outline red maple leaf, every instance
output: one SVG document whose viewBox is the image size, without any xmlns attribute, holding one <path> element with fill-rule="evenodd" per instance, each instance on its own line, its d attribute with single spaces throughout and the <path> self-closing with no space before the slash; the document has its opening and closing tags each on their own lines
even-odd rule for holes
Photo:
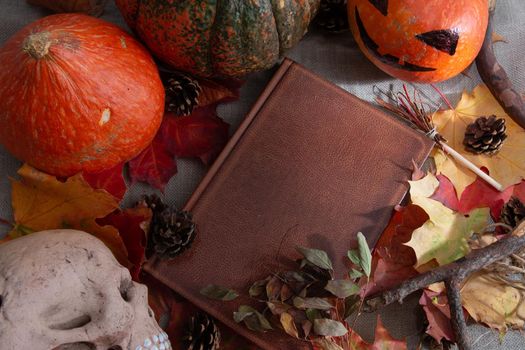
<svg viewBox="0 0 525 350">
<path fill-rule="evenodd" d="M 136 157 L 129 162 L 129 170 L 132 181 L 140 181 L 145 182 L 163 191 L 166 185 L 171 178 L 177 171 L 177 166 L 173 156 L 168 152 L 157 134 L 153 142 Z"/>
<path fill-rule="evenodd" d="M 199 157 L 205 164 L 209 164 L 218 154 L 222 150 L 228 139 L 229 124 L 225 123 L 222 119 L 217 116 L 214 106 L 210 106 L 195 109 L 191 115 L 183 117 L 176 117 L 169 113 L 166 114 L 159 133 L 161 140 L 168 151 L 178 157 Z"/>
<path fill-rule="evenodd" d="M 234 101 L 239 98 L 239 90 L 243 82 L 236 80 L 226 80 L 216 81 L 204 79 L 199 79 L 199 85 L 201 86 L 202 90 L 199 96 L 199 107 Z"/>
<path fill-rule="evenodd" d="M 147 241 L 147 230 L 152 217 L 152 213 L 150 209 L 146 207 L 140 207 L 136 208 L 129 208 L 123 211 L 118 210 L 101 219 L 97 219 L 97 223 L 102 226 L 107 225 L 111 225 L 117 228 L 127 250 L 128 254 L 128 259 L 133 265 L 130 271 L 134 280 L 139 280 L 139 275 L 142 265 L 145 260 L 145 252 Z"/>
<path fill-rule="evenodd" d="M 394 213 L 389 224 L 381 236 L 373 252 L 372 273 L 372 277 L 364 294 L 368 295 L 375 294 L 393 287 L 399 284 L 403 281 L 418 274 L 414 267 L 417 260 L 415 253 L 412 248 L 403 244 L 410 241 L 413 231 L 423 225 L 429 218 L 423 209 L 415 205 L 409 205 L 401 211 Z"/>
<path fill-rule="evenodd" d="M 439 182 L 439 186 L 436 191 L 431 198 L 440 202 L 447 207 L 457 212 L 459 208 L 459 203 L 455 188 L 453 184 L 446 176 L 440 174 L 436 176 Z"/>
<path fill-rule="evenodd" d="M 489 207 L 491 210 L 491 214 L 495 221 L 499 220 L 500 215 L 503 205 L 513 196 L 517 196 L 520 200 L 525 201 L 525 181 L 509 187 L 502 192 L 495 189 L 479 177 L 475 181 L 464 190 L 459 203 L 459 211 L 463 214 L 468 214 L 473 209 L 478 208 Z"/>
<path fill-rule="evenodd" d="M 420 298 L 419 303 L 422 307 L 426 315 L 429 324 L 427 328 L 426 333 L 433 337 L 439 344 L 443 338 L 451 342 L 455 342 L 455 336 L 450 322 L 451 316 L 447 298 L 444 293 L 440 293 L 425 289 Z"/>
<path fill-rule="evenodd" d="M 123 175 L 123 171 L 124 163 L 121 163 L 112 168 L 97 172 L 87 173 L 89 172 L 82 172 L 83 179 L 90 184 L 89 185 L 95 189 L 104 189 L 118 199 L 121 200 L 126 192 L 127 188 Z"/>
</svg>

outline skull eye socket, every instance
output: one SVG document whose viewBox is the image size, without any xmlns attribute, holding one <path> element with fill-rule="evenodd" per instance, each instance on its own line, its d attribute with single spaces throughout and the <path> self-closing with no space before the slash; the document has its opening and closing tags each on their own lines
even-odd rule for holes
<svg viewBox="0 0 525 350">
<path fill-rule="evenodd" d="M 96 348 L 95 344 L 87 342 L 77 342 L 75 343 L 71 343 L 63 344 L 59 346 L 52 349 L 53 350 L 96 350 Z"/>
<path fill-rule="evenodd" d="M 108 350 L 123 350 L 121 346 L 117 345 L 115 346 L 111 346 L 113 347 L 108 348 Z"/>
<path fill-rule="evenodd" d="M 131 279 L 124 279 L 120 281 L 119 291 L 121 296 L 124 301 L 129 302 L 132 300 L 133 296 L 133 291 L 134 287 L 133 283 Z"/>
<path fill-rule="evenodd" d="M 49 328 L 55 330 L 69 330 L 82 327 L 86 325 L 91 322 L 91 317 L 88 315 L 83 315 L 76 317 L 60 323 L 50 325 Z"/>
</svg>

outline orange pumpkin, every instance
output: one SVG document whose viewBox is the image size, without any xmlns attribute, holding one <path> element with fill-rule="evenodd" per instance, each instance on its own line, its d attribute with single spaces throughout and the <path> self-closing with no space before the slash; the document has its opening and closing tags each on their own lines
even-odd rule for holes
<svg viewBox="0 0 525 350">
<path fill-rule="evenodd" d="M 60 14 L 46 17 L 30 24 L 14 35 L 0 50 L 0 142 L 17 157 L 35 167 L 54 175 L 68 176 L 84 170 L 93 172 L 105 169 L 132 158 L 150 143 L 161 123 L 164 105 L 164 90 L 155 64 L 148 52 L 128 34 L 116 26 L 98 19 L 78 14 Z"/>
<path fill-rule="evenodd" d="M 404 80 L 422 82 L 438 82 L 454 77 L 468 67 L 476 57 L 482 45 L 488 22 L 488 0 L 348 0 L 348 7 L 351 30 L 360 48 L 373 63 L 388 74 Z"/>
</svg>

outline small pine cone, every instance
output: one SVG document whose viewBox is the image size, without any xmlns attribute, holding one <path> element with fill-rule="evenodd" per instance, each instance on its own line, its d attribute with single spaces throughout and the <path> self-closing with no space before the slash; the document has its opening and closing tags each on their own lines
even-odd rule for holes
<svg viewBox="0 0 525 350">
<path fill-rule="evenodd" d="M 150 208 L 153 214 L 154 215 L 155 215 L 161 212 L 166 209 L 166 206 L 158 195 L 154 194 L 150 195 L 147 195 L 142 198 L 136 205 L 136 207 L 146 207 Z"/>
<path fill-rule="evenodd" d="M 197 80 L 192 79 L 191 77 L 181 73 L 171 73 L 165 78 L 166 104 L 166 110 L 174 113 L 178 115 L 183 116 L 191 114 L 195 106 L 198 106 L 199 96 L 202 90 Z"/>
<path fill-rule="evenodd" d="M 504 206 L 501 213 L 500 220 L 501 222 L 510 226 L 513 228 L 517 227 L 525 218 L 525 205 L 520 199 L 516 197 L 512 197 Z"/>
<path fill-rule="evenodd" d="M 188 329 L 186 338 L 187 350 L 216 350 L 220 348 L 221 335 L 220 331 L 215 322 L 208 314 L 200 313 L 192 318 Z"/>
<path fill-rule="evenodd" d="M 166 208 L 161 212 L 154 216 L 150 231 L 149 242 L 149 251 L 156 254 L 163 259 L 172 259 L 181 254 L 185 249 L 189 248 L 195 237 L 196 230 L 196 226 L 192 219 L 192 215 L 188 212 L 179 210 L 175 210 L 171 208 Z"/>
<path fill-rule="evenodd" d="M 463 143 L 467 151 L 476 154 L 493 155 L 498 152 L 503 144 L 503 141 L 507 138 L 506 131 L 505 119 L 496 117 L 495 115 L 488 117 L 479 117 L 471 124 L 467 126 Z"/>
<path fill-rule="evenodd" d="M 322 28 L 327 31 L 335 33 L 345 31 L 349 29 L 348 15 L 347 8 L 347 0 L 321 0 L 320 6 L 318 14 L 315 19 L 316 25 Z"/>
</svg>

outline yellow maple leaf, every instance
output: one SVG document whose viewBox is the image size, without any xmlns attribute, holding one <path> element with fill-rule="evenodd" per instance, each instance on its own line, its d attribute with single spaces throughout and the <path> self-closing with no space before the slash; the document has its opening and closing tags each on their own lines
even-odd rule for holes
<svg viewBox="0 0 525 350">
<path fill-rule="evenodd" d="M 410 185 L 410 192 L 412 203 L 422 208 L 429 215 L 429 220 L 413 232 L 411 240 L 406 245 L 412 247 L 416 254 L 417 259 L 416 268 L 434 259 L 435 259 L 440 266 L 454 261 L 466 255 L 469 251 L 468 239 L 474 232 L 478 232 L 487 226 L 490 212 L 488 208 L 475 209 L 466 216 L 458 213 L 444 206 L 442 203 L 430 198 L 439 186 L 439 182 L 433 174 L 428 174 L 423 179 L 416 181 L 409 181 Z"/>
<path fill-rule="evenodd" d="M 524 292 L 501 280 L 492 272 L 479 272 L 470 277 L 465 283 L 461 289 L 462 303 L 465 308 L 472 317 L 478 322 L 484 323 L 493 328 L 504 330 L 509 326 L 516 328 L 523 328 L 525 325 L 525 313 Z"/>
<path fill-rule="evenodd" d="M 448 140 L 449 145 L 479 167 L 486 167 L 489 171 L 491 176 L 499 182 L 506 188 L 520 182 L 525 176 L 525 131 L 507 115 L 485 85 L 478 85 L 471 94 L 465 91 L 460 101 L 455 109 L 439 112 L 434 115 L 433 120 L 439 133 Z M 508 136 L 499 152 L 495 156 L 475 155 L 465 151 L 463 144 L 464 135 L 467 126 L 481 116 L 489 116 L 495 115 L 506 120 L 507 132 Z M 440 151 L 435 151 L 435 157 L 437 170 L 450 179 L 455 186 L 459 197 L 463 193 L 464 189 L 476 179 L 474 174 L 451 158 L 446 156 Z"/>
<path fill-rule="evenodd" d="M 94 219 L 104 217 L 118 208 L 118 204 L 113 196 L 103 190 L 95 190 L 79 175 L 72 176 L 63 182 L 58 181 L 56 177 L 41 172 L 27 165 L 23 165 L 19 170 L 20 180 L 11 179 L 12 191 L 12 201 L 15 223 L 14 229 L 8 235 L 13 238 L 32 232 L 53 229 L 76 229 L 90 233 L 102 240 L 110 248 L 121 263 L 127 265 L 127 251 L 117 229 L 111 226 L 99 226 Z"/>
</svg>

